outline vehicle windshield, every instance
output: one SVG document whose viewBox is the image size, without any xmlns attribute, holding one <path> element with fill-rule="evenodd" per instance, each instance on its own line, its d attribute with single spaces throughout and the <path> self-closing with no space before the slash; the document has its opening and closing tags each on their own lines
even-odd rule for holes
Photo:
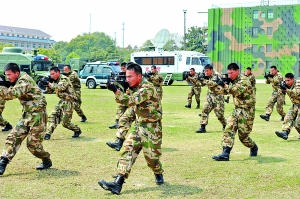
<svg viewBox="0 0 300 199">
<path fill-rule="evenodd" d="M 200 57 L 201 65 L 204 66 L 208 64 L 211 64 L 212 63 L 209 57 Z"/>
<path fill-rule="evenodd" d="M 114 74 L 115 73 L 121 72 L 121 69 L 119 65 L 115 66 L 111 66 L 113 70 Z"/>
<path fill-rule="evenodd" d="M 49 71 L 52 66 L 53 68 L 53 62 L 49 61 L 45 61 L 47 62 L 43 61 L 42 62 L 40 61 L 34 61 L 33 64 L 33 70 L 38 71 Z"/>
</svg>

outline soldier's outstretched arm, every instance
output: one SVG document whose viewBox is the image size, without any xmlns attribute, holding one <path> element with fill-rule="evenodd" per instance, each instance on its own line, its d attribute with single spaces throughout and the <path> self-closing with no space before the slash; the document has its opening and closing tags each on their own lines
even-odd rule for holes
<svg viewBox="0 0 300 199">
<path fill-rule="evenodd" d="M 0 86 L 0 99 L 7 100 L 12 100 L 17 98 L 21 96 L 22 95 L 26 94 L 30 88 L 30 84 L 24 80 L 20 80 L 15 86 L 10 86 L 12 87 L 7 88 L 3 86 Z"/>
<path fill-rule="evenodd" d="M 116 92 L 116 102 L 117 102 L 129 107 L 130 106 L 134 106 L 140 104 L 145 101 L 150 99 L 153 95 L 155 91 L 153 86 L 151 87 L 145 87 L 141 88 L 136 92 L 135 92 L 131 95 L 127 95 L 126 93 L 120 92 Z"/>
<path fill-rule="evenodd" d="M 63 81 L 62 79 L 59 83 L 49 83 L 49 87 L 52 89 L 61 91 L 66 90 L 68 85 L 67 82 Z"/>
</svg>

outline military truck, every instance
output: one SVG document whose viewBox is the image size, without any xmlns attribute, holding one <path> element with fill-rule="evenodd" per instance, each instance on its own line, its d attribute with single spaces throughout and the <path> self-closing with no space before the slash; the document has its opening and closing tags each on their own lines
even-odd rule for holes
<svg viewBox="0 0 300 199">
<path fill-rule="evenodd" d="M 18 47 L 4 47 L 1 53 L 0 54 L 0 75 L 4 74 L 4 68 L 7 63 L 13 62 L 18 64 L 20 68 L 21 71 L 24 72 L 28 73 L 37 83 L 44 77 L 48 77 L 49 75 L 49 69 L 54 65 L 50 58 L 46 56 L 39 54 L 37 54 L 38 50 L 34 50 L 34 54 L 28 54 L 24 52 L 22 48 Z"/>
<path fill-rule="evenodd" d="M 73 71 L 75 71 L 79 74 L 80 72 L 89 61 L 87 58 L 71 58 L 69 61 L 69 65 L 71 66 Z"/>
</svg>

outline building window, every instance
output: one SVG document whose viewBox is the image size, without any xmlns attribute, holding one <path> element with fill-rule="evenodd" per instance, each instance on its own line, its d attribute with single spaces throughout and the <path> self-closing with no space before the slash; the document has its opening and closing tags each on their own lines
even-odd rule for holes
<svg viewBox="0 0 300 199">
<path fill-rule="evenodd" d="M 27 48 L 30 48 L 30 43 L 27 43 Z"/>
<path fill-rule="evenodd" d="M 41 44 L 38 44 L 38 48 L 41 48 Z"/>
<path fill-rule="evenodd" d="M 258 19 L 258 10 L 254 10 L 253 13 L 253 19 Z"/>
<path fill-rule="evenodd" d="M 260 16 L 261 18 L 265 18 L 265 12 L 261 12 Z"/>
<path fill-rule="evenodd" d="M 44 44 L 44 48 L 46 49 L 47 48 L 47 44 Z"/>
<path fill-rule="evenodd" d="M 267 13 L 268 19 L 272 19 L 273 17 L 273 10 L 268 10 Z"/>
<path fill-rule="evenodd" d="M 257 44 L 252 44 L 252 51 L 253 53 L 257 53 Z"/>
<path fill-rule="evenodd" d="M 259 49 L 260 52 L 265 52 L 265 47 L 264 46 L 260 46 Z"/>
<path fill-rule="evenodd" d="M 266 69 L 270 69 L 270 68 L 272 65 L 272 61 L 266 61 Z"/>
<path fill-rule="evenodd" d="M 19 37 L 19 35 L 15 35 L 18 37 Z"/>
<path fill-rule="evenodd" d="M 24 43 L 21 43 L 21 47 L 24 47 Z"/>
<path fill-rule="evenodd" d="M 267 44 L 266 47 L 266 52 L 272 52 L 272 44 Z"/>
<path fill-rule="evenodd" d="M 273 28 L 271 27 L 267 27 L 267 35 L 272 35 L 273 31 Z"/>
<path fill-rule="evenodd" d="M 15 42 L 14 44 L 17 48 L 18 46 L 18 42 Z"/>
<path fill-rule="evenodd" d="M 33 44 L 32 47 L 35 48 L 36 48 L 36 44 Z"/>
<path fill-rule="evenodd" d="M 258 28 L 257 27 L 253 27 L 252 30 L 252 36 L 253 36 L 257 37 L 258 35 Z"/>
</svg>

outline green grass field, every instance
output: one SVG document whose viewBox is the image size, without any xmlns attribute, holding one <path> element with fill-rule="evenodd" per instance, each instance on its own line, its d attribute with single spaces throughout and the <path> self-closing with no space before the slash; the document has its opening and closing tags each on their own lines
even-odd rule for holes
<svg viewBox="0 0 300 199">
<path fill-rule="evenodd" d="M 34 169 L 41 162 L 28 151 L 24 142 L 17 154 L 7 168 L 3 176 L 0 176 L 0 198 L 141 198 L 295 198 L 299 198 L 300 177 L 299 160 L 300 151 L 298 133 L 293 128 L 287 141 L 277 137 L 274 132 L 281 129 L 280 115 L 274 111 L 269 122 L 260 119 L 259 115 L 264 113 L 264 108 L 272 91 L 270 85 L 262 84 L 257 84 L 257 93 L 256 116 L 251 136 L 256 142 L 259 148 L 258 157 L 249 157 L 249 149 L 241 145 L 237 135 L 235 144 L 232 150 L 229 162 L 219 162 L 212 160 L 211 156 L 221 153 L 222 126 L 212 111 L 207 128 L 208 133 L 198 134 L 194 131 L 199 128 L 199 114 L 202 109 L 195 109 L 196 103 L 193 98 L 192 109 L 186 109 L 187 97 L 190 87 L 184 82 L 176 82 L 171 86 L 165 86 L 163 98 L 163 143 L 162 147 L 163 153 L 161 160 L 165 169 L 164 178 L 166 183 L 160 186 L 156 186 L 152 171 L 147 167 L 142 152 L 132 169 L 131 175 L 124 185 L 120 196 L 113 195 L 109 192 L 102 189 L 97 183 L 98 179 L 113 180 L 111 175 L 115 173 L 119 152 L 110 149 L 105 143 L 114 140 L 116 130 L 112 130 L 107 127 L 115 122 L 116 105 L 113 93 L 107 90 L 98 88 L 91 90 L 83 86 L 82 93 L 83 103 L 82 107 L 88 118 L 87 123 L 79 123 L 80 119 L 75 112 L 72 121 L 80 126 L 83 133 L 79 139 L 71 139 L 73 133 L 59 125 L 49 141 L 43 141 L 44 148 L 51 153 L 53 164 L 51 169 L 40 171 Z M 15 126 L 21 115 L 21 108 L 18 100 L 14 100 L 7 103 L 3 116 Z M 48 114 L 58 101 L 57 95 L 50 94 L 46 95 L 48 103 Z M 226 106 L 225 114 L 227 118 L 233 108 L 232 97 Z M 0 142 L 4 145 L 7 133 L 0 132 Z M 204 101 L 207 88 L 203 88 L 201 95 L 201 108 Z M 285 112 L 291 105 L 290 99 L 286 97 Z"/>
</svg>

